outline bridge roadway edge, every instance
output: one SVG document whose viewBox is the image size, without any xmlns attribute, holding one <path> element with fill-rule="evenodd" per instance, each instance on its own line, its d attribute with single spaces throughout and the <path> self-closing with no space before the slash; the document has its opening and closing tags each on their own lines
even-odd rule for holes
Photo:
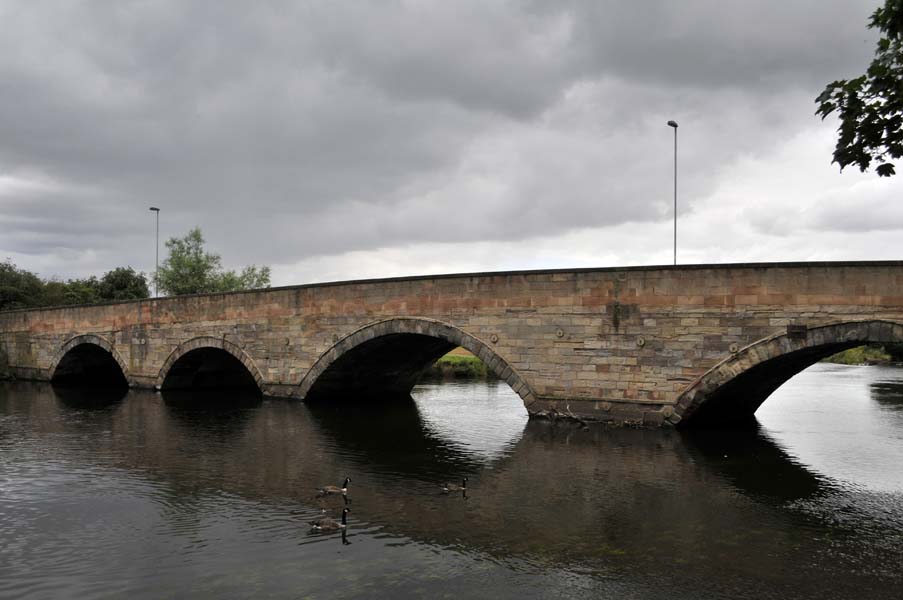
<svg viewBox="0 0 903 600">
<path fill-rule="evenodd" d="M 8 371 L 18 378 L 48 380 L 52 362 L 69 339 L 89 333 L 109 340 L 128 369 L 127 378 L 134 387 L 155 387 L 163 374 L 159 371 L 174 349 L 194 338 L 215 337 L 239 348 L 261 373 L 261 391 L 276 397 L 300 397 L 297 389 L 317 360 L 352 332 L 382 319 L 403 318 L 443 322 L 485 342 L 494 356 L 518 372 L 531 394 L 527 407 L 530 414 L 572 413 L 585 420 L 648 426 L 673 425 L 681 421 L 680 396 L 704 375 L 742 349 L 795 328 L 813 328 L 844 322 L 903 323 L 903 261 L 741 264 L 530 271 L 446 275 L 328 283 L 241 292 L 143 300 L 111 304 L 0 312 L 0 355 L 7 356 Z"/>
</svg>

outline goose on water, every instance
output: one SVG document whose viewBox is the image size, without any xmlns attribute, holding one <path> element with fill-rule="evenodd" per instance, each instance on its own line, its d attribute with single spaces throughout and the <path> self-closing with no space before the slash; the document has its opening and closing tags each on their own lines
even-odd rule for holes
<svg viewBox="0 0 903 600">
<path fill-rule="evenodd" d="M 346 477 L 341 487 L 329 485 L 318 489 L 318 495 L 323 496 L 333 494 L 346 494 L 349 482 L 351 481 L 350 477 Z"/>
<path fill-rule="evenodd" d="M 310 522 L 311 529 L 317 531 L 332 531 L 346 528 L 347 524 L 347 515 L 351 510 L 347 508 L 344 508 L 341 516 L 341 522 L 338 522 L 330 516 L 322 516 Z"/>
</svg>

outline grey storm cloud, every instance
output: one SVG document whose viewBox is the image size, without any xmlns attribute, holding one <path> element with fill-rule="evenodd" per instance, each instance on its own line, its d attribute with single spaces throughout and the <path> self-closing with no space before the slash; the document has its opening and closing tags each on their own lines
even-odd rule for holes
<svg viewBox="0 0 903 600">
<path fill-rule="evenodd" d="M 229 262 L 290 262 L 307 257 L 428 241 L 451 242 L 522 239 L 583 228 L 662 218 L 668 212 L 671 131 L 663 125 L 671 117 L 688 124 L 682 188 L 689 199 L 707 193 L 718 184 L 719 168 L 737 156 L 767 152 L 776 137 L 812 122 L 813 98 L 827 81 L 862 70 L 874 46 L 864 24 L 875 3 L 779 1 L 536 2 L 164 2 L 68 3 L 0 2 L 0 176 L 54 181 L 52 193 L 0 187 L 0 252 L 24 255 L 85 250 L 98 253 L 97 265 L 60 265 L 60 271 L 148 263 L 140 243 L 149 228 L 148 205 L 162 206 L 163 232 L 176 236 L 199 224 Z M 803 108 L 789 117 L 787 104 Z"/>
</svg>

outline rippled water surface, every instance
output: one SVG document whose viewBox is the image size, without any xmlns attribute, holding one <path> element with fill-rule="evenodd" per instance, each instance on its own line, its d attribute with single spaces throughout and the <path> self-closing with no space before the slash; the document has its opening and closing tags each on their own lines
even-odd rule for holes
<svg viewBox="0 0 903 600">
<path fill-rule="evenodd" d="M 124 397 L 58 391 L 45 384 L 0 384 L 0 598 L 226 597 L 401 598 L 701 598 L 899 598 L 903 573 L 903 368 L 817 365 L 790 381 L 760 408 L 758 431 L 696 433 L 575 427 L 528 420 L 520 402 L 507 385 L 495 383 L 434 384 L 417 387 L 412 401 L 365 405 L 300 403 L 284 400 L 130 392 Z M 308 523 L 325 512 L 337 516 L 345 504 L 340 494 L 316 498 L 316 487 L 338 484 L 349 476 L 349 525 L 346 532 L 312 533 Z M 467 493 L 441 494 L 441 486 L 467 477 Z"/>
</svg>

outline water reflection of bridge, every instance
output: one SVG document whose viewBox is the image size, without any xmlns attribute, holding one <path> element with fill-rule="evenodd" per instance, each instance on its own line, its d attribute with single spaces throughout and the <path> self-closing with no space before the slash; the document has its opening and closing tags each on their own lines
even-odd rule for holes
<svg viewBox="0 0 903 600">
<path fill-rule="evenodd" d="M 772 521 L 789 518 L 773 508 L 789 500 L 810 498 L 821 492 L 823 483 L 758 431 L 688 434 L 658 430 L 582 430 L 541 421 L 529 421 L 509 453 L 496 461 L 464 452 L 425 426 L 413 401 L 380 408 L 327 405 L 313 408 L 281 399 L 221 404 L 213 411 L 175 396 L 132 391 L 124 402 L 112 397 L 99 403 L 71 393 L 60 395 L 47 385 L 35 384 L 24 394 L 2 393 L 1 402 L 20 402 L 34 429 L 63 435 L 46 438 L 51 445 L 70 436 L 92 439 L 91 446 L 58 449 L 70 459 L 119 467 L 138 474 L 187 501 L 178 504 L 192 507 L 190 499 L 223 492 L 261 502 L 292 503 L 314 510 L 313 489 L 349 474 L 352 478 L 353 522 L 379 526 L 389 533 L 443 546 L 462 545 L 500 556 L 578 560 L 611 559 L 625 553 L 642 560 L 672 560 L 675 552 L 717 552 L 724 539 L 710 536 L 714 529 L 733 539 L 748 535 L 750 512 Z M 471 490 L 467 500 L 439 495 L 439 484 L 467 474 Z M 744 540 L 753 545 L 765 540 Z"/>
</svg>

